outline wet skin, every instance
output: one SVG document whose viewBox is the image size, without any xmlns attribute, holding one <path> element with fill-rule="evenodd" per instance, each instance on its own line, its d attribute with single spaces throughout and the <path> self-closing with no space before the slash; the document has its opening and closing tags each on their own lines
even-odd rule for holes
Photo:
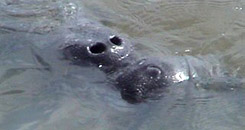
<svg viewBox="0 0 245 130">
<path fill-rule="evenodd" d="M 145 101 L 147 99 L 151 98 L 155 99 L 160 97 L 160 96 L 164 90 L 164 88 L 168 87 L 171 83 L 171 82 L 170 78 L 169 80 L 167 74 L 169 73 L 164 70 L 170 71 L 172 69 L 166 64 L 158 65 L 152 61 L 147 59 L 143 59 L 138 62 L 129 66 L 125 69 L 124 68 L 124 72 L 119 75 L 116 79 L 116 85 L 121 91 L 121 97 L 130 103 L 136 103 Z"/>
<path fill-rule="evenodd" d="M 174 58 L 165 58 L 165 61 L 161 61 L 157 58 L 149 58 L 137 59 L 134 55 L 131 42 L 117 34 L 103 33 L 98 30 L 91 30 L 93 33 L 89 39 L 95 39 L 96 36 L 97 38 L 95 41 L 91 40 L 70 40 L 62 46 L 63 53 L 65 57 L 78 65 L 95 65 L 110 76 L 115 73 L 114 79 L 111 79 L 114 81 L 115 85 L 121 92 L 122 98 L 130 103 L 136 103 L 143 102 L 147 99 L 155 99 L 159 97 L 163 92 L 166 87 L 170 86 L 173 82 L 177 82 L 182 81 L 188 79 L 177 79 L 174 77 L 178 72 L 182 72 L 186 76 L 188 76 L 188 66 L 183 58 L 178 59 Z M 180 59 L 184 60 L 183 64 L 178 64 Z"/>
<path fill-rule="evenodd" d="M 130 40 L 107 28 L 100 25 L 92 24 L 84 24 L 78 27 L 76 26 L 68 29 L 71 35 L 60 47 L 65 58 L 69 60 L 78 65 L 92 65 L 96 66 L 108 75 L 114 77 L 112 79 L 116 86 L 120 91 L 123 99 L 130 103 L 138 103 L 146 101 L 146 99 L 156 99 L 160 97 L 165 89 L 175 83 L 195 78 L 206 77 L 210 77 L 214 74 L 209 70 L 213 70 L 215 67 L 209 63 L 194 57 L 188 56 L 167 56 L 159 58 L 155 57 L 156 58 L 150 57 L 141 59 L 136 57 L 133 50 L 133 46 Z"/>
<path fill-rule="evenodd" d="M 81 27 L 81 29 L 76 29 L 75 31 L 72 29 L 71 33 L 73 33 L 81 35 L 81 37 L 71 36 L 73 37 L 68 40 L 61 46 L 63 54 L 64 54 L 65 58 L 70 60 L 77 64 L 82 65 L 96 65 L 102 70 L 107 73 L 114 71 L 128 65 L 131 61 L 133 59 L 132 48 L 132 43 L 126 38 L 116 33 L 105 27 L 102 27 L 94 25 L 86 24 L 85 27 Z"/>
<path fill-rule="evenodd" d="M 197 78 L 208 77 L 212 77 L 212 72 L 209 71 L 206 64 L 198 59 L 193 57 L 187 56 L 167 56 L 159 58 L 155 57 L 150 57 L 144 58 L 135 63 L 130 65 L 126 68 L 123 71 L 116 79 L 116 85 L 121 91 L 121 97 L 131 103 L 137 103 L 146 101 L 146 99 L 158 99 L 163 96 L 165 89 L 175 83 L 178 83 L 187 80 L 193 80 Z"/>
</svg>

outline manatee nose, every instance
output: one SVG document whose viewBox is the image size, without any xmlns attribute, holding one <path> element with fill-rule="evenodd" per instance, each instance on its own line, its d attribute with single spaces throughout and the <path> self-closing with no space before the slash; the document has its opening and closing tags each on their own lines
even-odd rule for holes
<svg viewBox="0 0 245 130">
<path fill-rule="evenodd" d="M 142 93 L 138 91 L 132 90 L 122 90 L 121 93 L 121 97 L 125 100 L 130 103 L 138 103 L 142 101 L 143 100 L 142 97 Z"/>
<path fill-rule="evenodd" d="M 98 42 L 94 44 L 88 48 L 88 51 L 93 54 L 100 54 L 105 52 L 107 48 L 105 44 L 100 42 Z"/>
</svg>

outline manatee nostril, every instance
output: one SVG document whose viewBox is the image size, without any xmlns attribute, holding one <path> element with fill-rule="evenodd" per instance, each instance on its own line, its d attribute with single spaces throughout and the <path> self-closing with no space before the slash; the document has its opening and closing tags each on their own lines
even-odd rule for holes
<svg viewBox="0 0 245 130">
<path fill-rule="evenodd" d="M 109 37 L 111 38 L 109 39 L 111 43 L 112 43 L 119 46 L 122 45 L 122 39 L 121 39 L 117 36 L 113 35 Z"/>
<path fill-rule="evenodd" d="M 106 49 L 106 48 L 105 44 L 98 42 L 96 44 L 92 45 L 89 49 L 90 52 L 94 54 L 98 54 L 103 53 Z"/>
</svg>

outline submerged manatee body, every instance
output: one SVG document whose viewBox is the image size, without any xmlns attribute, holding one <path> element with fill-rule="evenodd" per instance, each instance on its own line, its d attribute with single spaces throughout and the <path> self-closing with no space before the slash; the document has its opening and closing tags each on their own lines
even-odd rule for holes
<svg viewBox="0 0 245 130">
<path fill-rule="evenodd" d="M 201 73 L 201 69 L 204 72 L 210 72 L 210 68 L 216 68 L 202 64 L 211 59 L 200 59 L 195 57 L 179 56 L 170 56 L 162 55 L 154 57 L 134 57 L 134 52 L 139 53 L 133 50 L 130 40 L 127 37 L 108 28 L 98 23 L 91 17 L 76 16 L 85 1 L 68 1 L 40 0 L 36 1 L 20 0 L 5 0 L 16 2 L 12 5 L 6 6 L 1 6 L 0 39 L 1 70 L 0 115 L 0 130 L 30 129 L 41 130 L 65 130 L 70 129 L 75 130 L 86 129 L 99 130 L 104 129 L 108 130 L 125 129 L 184 129 L 188 130 L 193 129 L 208 129 L 212 128 L 221 129 L 244 128 L 243 121 L 245 116 L 243 112 L 245 104 L 243 100 L 245 96 L 243 91 L 231 91 L 219 92 L 195 87 L 193 83 L 198 77 L 203 78 L 209 77 L 208 73 Z M 3 11 L 7 7 L 16 17 L 12 17 Z M 62 10 L 68 11 L 69 19 L 61 13 Z M 129 104 L 125 101 L 132 103 L 148 101 L 146 103 L 142 103 L 135 105 Z M 62 60 L 63 53 L 68 60 Z M 211 77 L 220 75 L 218 73 L 214 73 Z M 179 34 L 186 29 L 182 27 Z M 158 99 L 162 99 L 153 102 L 152 99 Z M 121 41 L 121 45 L 114 41 Z M 116 47 L 118 51 L 111 50 Z M 81 2 L 78 6 L 75 2 Z M 200 37 L 199 32 L 195 36 Z M 92 1 L 98 3 L 102 3 L 99 1 Z M 174 27 L 175 23 L 169 26 Z M 101 56 L 103 60 L 97 58 Z M 113 89 L 113 87 L 118 88 L 118 90 Z M 175 75 L 176 78 L 170 78 Z M 56 6 L 58 9 L 53 10 Z M 177 21 L 184 22 L 179 19 Z M 41 5 L 36 6 L 32 4 Z M 195 71 L 198 75 L 194 74 Z"/>
<path fill-rule="evenodd" d="M 220 68 L 221 68 L 219 62 L 215 58 L 211 57 L 210 58 L 187 56 L 173 56 L 155 57 L 137 58 L 134 52 L 132 43 L 126 38 L 98 23 L 88 22 L 85 23 L 81 22 L 80 24 L 67 29 L 71 35 L 66 38 L 60 47 L 65 58 L 78 65 L 92 65 L 96 66 L 107 74 L 112 80 L 115 85 L 121 92 L 122 98 L 131 103 L 136 103 L 145 101 L 147 99 L 158 99 L 163 94 L 165 89 L 175 83 L 187 80 L 199 80 L 216 77 L 220 77 L 224 76 Z"/>
<path fill-rule="evenodd" d="M 189 80 L 194 82 L 200 80 L 225 76 L 222 72 L 218 63 L 216 64 L 215 62 L 211 63 L 192 56 L 166 56 L 161 58 L 153 57 L 143 58 L 143 59 L 127 67 L 127 69 L 116 78 L 116 85 L 121 91 L 122 98 L 126 100 L 131 103 L 135 103 L 144 101 L 149 98 L 155 99 L 161 97 L 166 88 L 174 84 L 175 83 L 179 83 L 183 81 Z"/>
<path fill-rule="evenodd" d="M 175 83 L 187 80 L 193 80 L 193 81 L 212 78 L 215 77 L 223 77 L 224 75 L 220 69 L 221 68 L 218 61 L 214 58 L 210 58 L 206 59 L 202 57 L 201 58 L 190 56 L 175 56 L 155 57 L 137 58 L 134 52 L 132 43 L 130 40 L 114 31 L 96 22 L 90 20 L 82 16 L 76 16 L 81 18 L 79 18 L 61 30 L 66 30 L 64 34 L 64 40 L 61 41 L 61 46 L 59 46 L 65 58 L 78 65 L 92 65 L 96 66 L 104 72 L 111 78 L 115 85 L 121 92 L 122 98 L 131 103 L 136 103 L 145 101 L 147 99 L 155 99 L 161 97 L 165 89 Z"/>
</svg>

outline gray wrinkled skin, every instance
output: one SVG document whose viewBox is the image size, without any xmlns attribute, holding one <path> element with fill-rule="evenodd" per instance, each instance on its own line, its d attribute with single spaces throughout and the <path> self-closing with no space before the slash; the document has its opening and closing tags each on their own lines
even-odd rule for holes
<svg viewBox="0 0 245 130">
<path fill-rule="evenodd" d="M 187 56 L 166 56 L 160 58 L 154 57 L 145 58 L 136 63 L 129 66 L 116 78 L 116 84 L 121 90 L 122 98 L 132 103 L 142 102 L 146 99 L 151 98 L 155 99 L 160 97 L 165 94 L 163 91 L 168 87 L 174 84 L 189 80 L 192 82 L 196 82 L 206 80 L 214 79 L 218 77 L 226 77 L 224 73 L 221 69 L 221 67 L 217 61 L 211 57 L 207 58 L 211 61 L 205 61 L 204 56 L 202 59 L 197 57 Z"/>
<path fill-rule="evenodd" d="M 244 89 L 233 89 L 225 81 L 229 79 L 221 76 L 218 85 L 209 80 L 203 82 L 211 85 L 199 85 L 194 81 L 202 81 L 206 78 L 204 73 L 198 73 L 198 77 L 175 83 L 171 80 L 163 85 L 163 89 L 157 89 L 145 95 L 149 99 L 160 99 L 158 100 L 149 100 L 135 96 L 141 101 L 148 101 L 145 103 L 131 104 L 122 99 L 120 93 L 115 86 L 121 91 L 120 86 L 107 81 L 110 77 L 112 82 L 122 75 L 130 74 L 134 70 L 138 73 L 135 78 L 143 82 L 138 82 L 130 80 L 122 80 L 123 83 L 142 85 L 146 81 L 152 79 L 148 86 L 152 87 L 151 84 L 158 85 L 154 77 L 165 81 L 160 72 L 175 72 L 163 70 L 165 68 L 183 69 L 187 76 L 191 74 L 188 68 L 197 65 L 198 68 L 203 63 L 216 63 L 217 57 L 204 58 L 203 55 L 210 54 L 214 51 L 223 51 L 215 55 L 228 55 L 233 62 L 226 63 L 228 67 L 232 64 L 239 67 L 243 70 L 243 51 L 239 51 L 243 44 L 243 39 L 244 13 L 237 14 L 238 10 L 231 12 L 239 4 L 233 5 L 229 2 L 224 3 L 220 1 L 209 3 L 209 1 L 195 1 L 195 3 L 188 1 L 177 3 L 173 1 L 154 3 L 158 8 L 149 4 L 152 10 L 148 11 L 163 19 L 151 19 L 145 10 L 142 5 L 135 1 L 107 1 L 112 6 L 106 6 L 104 13 L 97 14 L 104 20 L 121 24 L 111 27 L 120 30 L 119 34 L 96 22 L 102 20 L 91 17 L 91 13 L 85 12 L 88 8 L 94 11 L 106 1 L 88 0 L 91 6 L 83 7 L 86 0 L 57 1 L 53 0 L 1 0 L 0 5 L 0 61 L 0 130 L 108 130 L 200 130 L 213 130 L 228 129 L 243 130 L 245 117 L 245 94 Z M 107 65 L 101 66 L 88 60 L 78 60 L 74 57 L 64 61 L 63 47 L 75 39 L 87 41 L 88 37 L 82 34 L 97 33 L 89 26 L 84 26 L 89 33 L 82 31 L 83 25 L 88 24 L 106 31 L 100 35 L 105 36 L 104 40 L 98 37 L 93 39 L 110 45 L 107 39 L 106 32 L 119 36 L 124 42 L 127 38 L 121 32 L 129 35 L 137 42 L 137 30 L 141 33 L 140 37 L 144 37 L 146 41 L 139 44 L 151 46 L 147 49 L 148 55 L 155 48 L 164 52 L 170 41 L 177 43 L 170 46 L 169 56 L 162 53 L 154 58 L 146 57 L 147 61 L 141 66 L 137 65 L 141 58 L 123 59 L 133 62 L 112 72 L 107 73 L 110 68 L 106 69 Z M 138 19 L 119 20 L 109 19 L 110 15 L 106 12 L 113 8 L 119 9 L 113 14 L 132 17 L 128 15 L 137 10 L 134 14 L 145 18 L 146 24 L 135 23 Z M 153 21 L 158 22 L 160 20 L 161 24 L 148 27 L 135 30 L 127 26 L 123 32 L 124 26 L 135 24 L 141 27 Z M 162 39 L 156 40 L 154 35 L 144 34 L 155 30 L 160 31 Z M 118 8 L 122 4 L 129 5 L 138 4 L 129 10 Z M 230 29 L 234 31 L 226 31 L 231 37 L 226 35 L 221 37 L 215 34 L 223 33 L 224 29 Z M 174 56 L 176 50 L 180 56 L 186 54 L 195 55 L 201 54 L 199 57 Z M 146 55 L 141 48 L 128 54 L 138 53 Z M 205 72 L 215 72 L 210 70 L 215 67 L 202 65 L 206 68 Z M 193 53 L 180 53 L 186 49 L 193 49 Z M 215 75 L 220 76 L 218 72 L 209 78 L 218 79 Z M 221 68 L 222 62 L 218 61 L 217 68 Z M 234 14 L 239 17 L 241 21 L 235 20 Z M 227 26 L 223 26 L 222 21 L 227 21 Z M 138 67 L 148 71 L 138 71 Z M 168 62 L 172 66 L 165 66 Z M 228 22 L 235 21 L 232 25 Z M 237 55 L 231 55 L 234 51 Z M 81 66 L 88 63 L 88 66 Z M 152 64 L 149 68 L 147 64 Z"/>
<path fill-rule="evenodd" d="M 201 56 L 201 58 L 189 56 L 176 56 L 154 57 L 149 57 L 139 60 L 135 55 L 132 43 L 128 39 L 109 29 L 95 22 L 93 22 L 85 18 L 83 18 L 74 23 L 74 25 L 69 24 L 63 28 L 63 36 L 57 46 L 66 59 L 79 66 L 95 66 L 107 74 L 108 77 L 121 92 L 122 98 L 131 103 L 137 103 L 146 101 L 146 99 L 159 99 L 164 93 L 165 89 L 173 84 L 192 79 L 196 80 L 211 79 L 215 77 L 220 77 L 224 76 L 223 72 L 220 69 L 222 68 L 216 58 L 211 56 Z"/>
<path fill-rule="evenodd" d="M 119 89 L 121 93 L 121 97 L 130 103 L 138 103 L 146 101 L 146 99 L 158 99 L 164 95 L 165 89 L 175 83 L 179 83 L 183 81 L 191 80 L 191 82 L 198 82 L 205 81 L 210 82 L 218 77 L 221 77 L 221 82 L 225 82 L 226 79 L 224 73 L 223 68 L 216 57 L 208 56 L 192 57 L 194 56 L 175 56 L 153 57 L 146 57 L 145 59 L 141 59 L 135 56 L 132 43 L 126 38 L 98 23 L 90 21 L 89 19 L 84 18 L 80 19 L 73 24 L 70 24 L 61 30 L 65 30 L 63 34 L 65 39 L 61 38 L 62 40 L 59 42 L 58 47 L 66 59 L 79 66 L 95 66 L 107 74 L 112 83 L 114 83 L 115 87 Z"/>
<path fill-rule="evenodd" d="M 18 29 L 12 28 L 6 24 L 0 26 L 6 30 L 14 30 L 18 32 L 34 33 L 39 35 L 33 39 L 28 37 L 27 43 L 36 44 L 37 46 L 39 42 L 36 38 L 40 38 L 40 43 L 47 42 L 48 46 L 47 48 L 43 47 L 42 54 L 38 53 L 35 55 L 44 66 L 46 70 L 53 71 L 48 62 L 43 62 L 39 55 L 45 55 L 48 57 L 59 58 L 61 57 L 71 61 L 71 63 L 81 66 L 95 66 L 107 74 L 108 77 L 112 76 L 111 81 L 115 81 L 115 85 L 121 92 L 123 99 L 130 100 L 136 100 L 134 102 L 140 102 L 148 98 L 156 98 L 163 93 L 164 88 L 168 87 L 175 83 L 191 79 L 190 77 L 193 77 L 202 79 L 207 77 L 220 76 L 219 71 L 217 74 L 213 74 L 210 70 L 214 68 L 210 63 L 206 63 L 205 59 L 199 59 L 192 57 L 181 57 L 176 56 L 168 57 L 147 58 L 146 62 L 141 64 L 137 61 L 141 58 L 135 57 L 132 43 L 128 38 L 96 22 L 88 17 L 82 7 L 77 9 L 76 13 L 69 15 L 66 9 L 67 7 L 63 10 L 58 7 L 52 10 L 60 10 L 58 15 L 61 20 L 57 26 L 52 26 L 44 27 L 39 30 L 35 28 L 31 29 Z M 47 14 L 40 12 L 36 14 L 33 12 L 24 12 L 20 13 L 12 13 L 12 15 L 29 17 L 41 15 L 47 15 Z M 58 54 L 54 56 L 49 52 L 57 52 L 55 51 L 62 53 L 62 57 Z M 20 36 L 21 38 L 16 37 L 16 39 L 24 39 Z M 67 5 L 72 6 L 72 3 Z M 208 58 L 209 61 L 212 58 Z"/>
<path fill-rule="evenodd" d="M 138 103 L 146 101 L 146 99 L 158 99 L 163 96 L 166 89 L 175 83 L 178 83 L 189 80 L 194 83 L 203 81 L 208 82 L 212 82 L 218 78 L 220 79 L 219 82 L 224 82 L 227 78 L 223 69 L 222 63 L 218 61 L 217 57 L 209 56 L 202 56 L 198 57 L 188 56 L 175 56 L 153 57 L 147 57 L 143 59 L 137 58 L 133 49 L 132 43 L 126 38 L 97 23 L 89 22 L 85 18 L 85 21 L 82 21 L 74 26 L 69 26 L 62 30 L 67 30 L 65 33 L 65 39 L 60 42 L 61 43 L 59 47 L 65 58 L 78 66 L 89 65 L 95 66 L 107 74 L 108 78 L 114 83 L 115 87 L 119 89 L 121 93 L 121 97 L 130 103 Z"/>
<path fill-rule="evenodd" d="M 64 44 L 63 42 L 59 49 L 62 49 L 64 55 L 67 59 L 71 60 L 75 63 L 81 65 L 89 64 L 90 63 L 94 64 L 99 67 L 103 70 L 108 72 L 120 67 L 124 66 L 129 63 L 128 62 L 129 57 L 131 57 L 132 45 L 130 41 L 126 38 L 111 30 L 98 24 L 90 23 L 80 23 L 80 24 L 73 27 L 70 27 L 66 30 L 70 31 L 67 33 L 71 35 L 65 37 L 68 37 L 68 40 L 66 39 Z"/>
<path fill-rule="evenodd" d="M 106 73 L 110 79 L 114 84 L 121 92 L 121 97 L 130 103 L 138 103 L 146 101 L 146 99 L 159 99 L 163 95 L 166 88 L 169 87 L 175 83 L 180 83 L 180 82 L 189 80 L 194 83 L 203 81 L 212 82 L 218 78 L 222 79 L 218 81 L 225 82 L 229 76 L 226 76 L 223 67 L 219 61 L 215 57 L 211 56 L 202 56 L 198 57 L 188 56 L 175 56 L 153 57 L 148 57 L 138 60 L 132 51 L 132 46 L 130 42 L 124 38 L 120 37 L 117 33 L 117 35 L 110 33 L 100 33 L 105 31 L 99 28 L 93 29 L 95 25 L 91 24 L 87 24 L 80 30 L 88 30 L 82 33 L 82 35 L 91 40 L 75 40 L 66 42 L 66 43 L 62 49 L 64 56 L 69 60 L 78 65 L 82 65 L 87 64 L 96 66 Z M 116 37 L 116 40 L 111 40 Z"/>
</svg>

